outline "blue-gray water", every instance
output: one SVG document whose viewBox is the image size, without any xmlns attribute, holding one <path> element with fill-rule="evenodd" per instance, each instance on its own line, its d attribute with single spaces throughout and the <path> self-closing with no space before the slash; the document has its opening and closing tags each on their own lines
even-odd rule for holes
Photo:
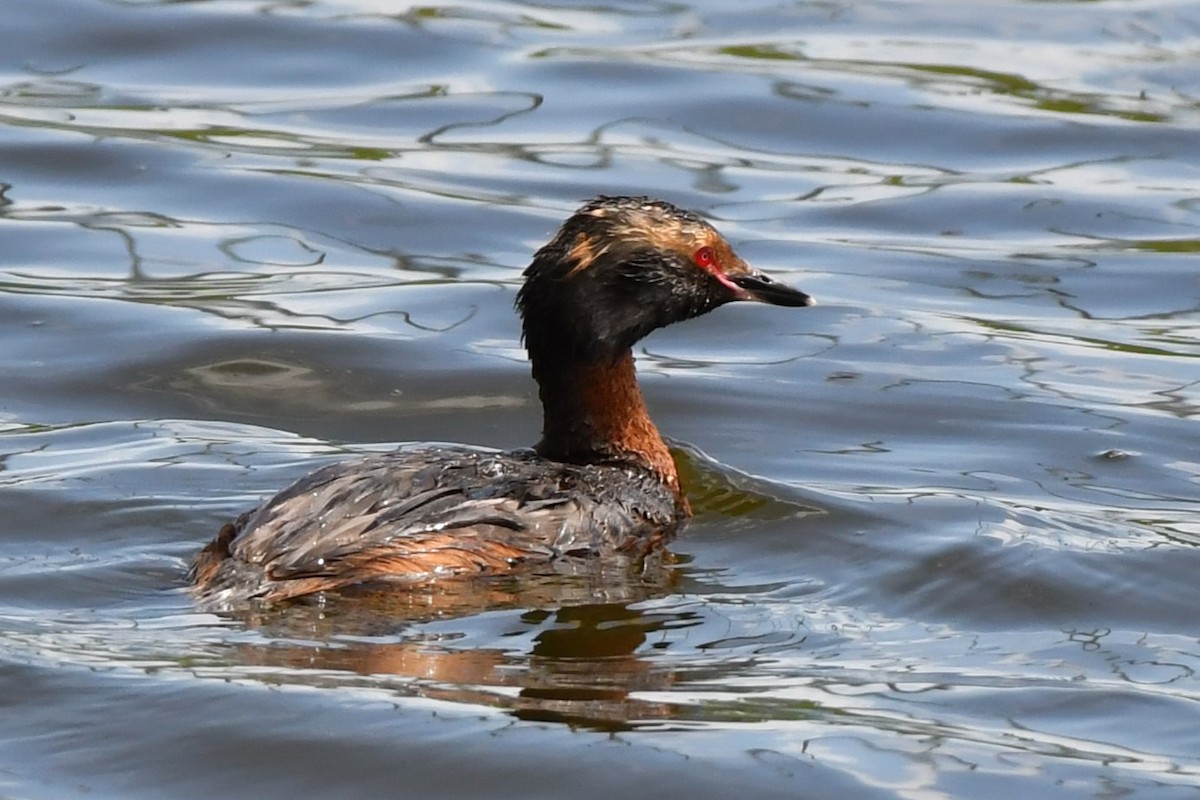
<svg viewBox="0 0 1200 800">
<path fill-rule="evenodd" d="M 209 797 L 770 798 L 1196 798 L 1200 790 L 1200 11 L 1194 2 L 476 2 L 414 6 L 370 0 L 160 2 L 55 0 L 6 3 L 0 35 L 0 799 Z M 680 448 L 697 516 L 654 581 L 619 575 L 522 582 L 226 618 L 199 612 L 181 589 L 188 558 L 227 519 L 330 457 L 399 442 L 441 440 L 512 448 L 535 440 L 540 419 L 510 304 L 527 258 L 581 200 L 598 193 L 653 193 L 708 214 L 748 260 L 817 296 L 816 309 L 737 306 L 651 336 L 637 354 L 655 420 Z"/>
</svg>

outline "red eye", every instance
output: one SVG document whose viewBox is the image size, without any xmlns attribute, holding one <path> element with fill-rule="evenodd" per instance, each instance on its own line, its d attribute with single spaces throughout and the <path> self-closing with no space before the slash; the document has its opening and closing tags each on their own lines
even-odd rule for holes
<svg viewBox="0 0 1200 800">
<path fill-rule="evenodd" d="M 696 264 L 702 267 L 711 267 L 716 265 L 717 261 L 716 254 L 712 247 L 705 246 L 698 249 L 694 255 L 694 260 Z"/>
</svg>

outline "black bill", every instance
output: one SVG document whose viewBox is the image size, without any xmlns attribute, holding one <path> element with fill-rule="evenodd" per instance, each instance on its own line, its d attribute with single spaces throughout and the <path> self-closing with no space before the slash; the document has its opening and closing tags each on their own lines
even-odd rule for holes
<svg viewBox="0 0 1200 800">
<path fill-rule="evenodd" d="M 777 282 L 766 275 L 756 272 L 737 275 L 729 275 L 730 280 L 749 295 L 749 299 L 771 304 L 790 307 L 801 307 L 815 305 L 815 301 L 810 295 L 781 283 Z"/>
</svg>

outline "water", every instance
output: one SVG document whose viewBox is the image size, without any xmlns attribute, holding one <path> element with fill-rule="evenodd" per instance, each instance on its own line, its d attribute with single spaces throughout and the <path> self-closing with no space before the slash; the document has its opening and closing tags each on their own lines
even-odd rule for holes
<svg viewBox="0 0 1200 800">
<path fill-rule="evenodd" d="M 1200 13 L 1192 2 L 537 3 L 194 2 L 51 1 L 6 6 L 0 45 L 0 797 L 605 797 L 1197 797 L 1200 784 L 1200 515 L 1200 95 Z M 816 309 L 735 306 L 652 336 L 637 355 L 654 418 L 678 447 L 697 517 L 656 571 L 491 582 L 224 617 L 198 611 L 181 588 L 188 558 L 228 518 L 327 459 L 408 441 L 458 441 L 508 448 L 533 442 L 540 422 L 510 303 L 529 255 L 580 200 L 598 193 L 651 193 L 707 213 L 748 260 L 817 296 Z"/>
</svg>

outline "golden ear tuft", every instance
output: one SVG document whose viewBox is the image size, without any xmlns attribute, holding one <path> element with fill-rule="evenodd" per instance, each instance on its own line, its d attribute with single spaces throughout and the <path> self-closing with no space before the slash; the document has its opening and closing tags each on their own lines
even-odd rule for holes
<svg viewBox="0 0 1200 800">
<path fill-rule="evenodd" d="M 594 245 L 592 237 L 585 233 L 578 235 L 574 243 L 567 254 L 573 265 L 567 273 L 568 276 L 573 275 L 589 267 L 594 261 L 597 254 L 594 249 Z"/>
</svg>

